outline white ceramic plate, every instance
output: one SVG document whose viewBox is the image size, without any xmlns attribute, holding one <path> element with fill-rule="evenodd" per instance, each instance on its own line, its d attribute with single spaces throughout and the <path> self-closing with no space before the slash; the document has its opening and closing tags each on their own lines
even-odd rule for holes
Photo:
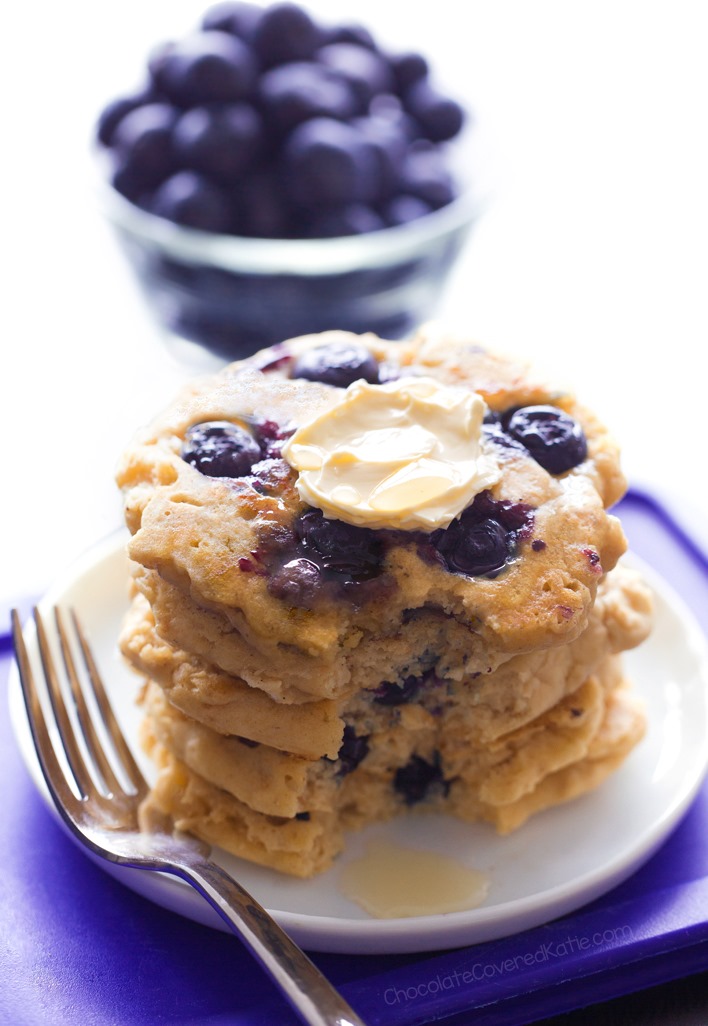
<svg viewBox="0 0 708 1026">
<path fill-rule="evenodd" d="M 243 883 L 301 945 L 312 950 L 355 953 L 393 953 L 436 950 L 508 936 L 577 909 L 622 881 L 652 854 L 677 823 L 702 783 L 708 759 L 708 664 L 705 640 L 689 610 L 666 583 L 642 566 L 656 594 L 656 626 L 648 642 L 626 656 L 626 666 L 647 704 L 649 733 L 617 773 L 594 793 L 539 815 L 514 834 L 501 838 L 487 825 L 468 825 L 440 815 L 409 816 L 350 836 L 346 851 L 334 868 L 310 882 L 292 879 L 216 851 L 216 858 Z M 403 919 L 373 919 L 341 893 L 339 883 L 342 866 L 360 855 L 372 838 L 384 838 L 396 844 L 449 855 L 488 876 L 490 884 L 486 902 L 473 910 Z M 119 623 L 127 605 L 127 564 L 122 533 L 93 551 L 47 594 L 42 606 L 59 603 L 76 608 L 86 626 L 116 710 L 129 739 L 135 739 L 140 714 L 133 704 L 139 681 L 123 664 L 115 646 Z M 158 904 L 204 924 L 224 929 L 222 922 L 198 894 L 182 881 L 165 875 L 117 867 L 98 862 L 124 884 Z M 16 674 L 10 681 L 10 709 L 15 733 L 31 776 L 53 810 L 33 749 Z M 24 633 L 34 651 L 34 630 L 29 625 Z M 148 776 L 151 770 L 135 744 L 134 749 Z"/>
</svg>

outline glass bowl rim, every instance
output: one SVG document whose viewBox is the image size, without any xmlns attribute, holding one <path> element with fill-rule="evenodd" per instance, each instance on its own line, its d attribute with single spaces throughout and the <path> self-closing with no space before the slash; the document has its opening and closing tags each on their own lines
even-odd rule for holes
<svg viewBox="0 0 708 1026">
<path fill-rule="evenodd" d="M 409 223 L 359 235 L 312 239 L 272 239 L 215 234 L 176 224 L 142 209 L 124 197 L 104 178 L 97 183 L 99 204 L 108 220 L 118 230 L 175 259 L 198 265 L 206 265 L 235 272 L 256 274 L 325 275 L 395 264 L 411 258 L 437 240 L 467 229 L 482 215 L 486 204 L 474 188 L 467 188 L 449 204 Z"/>
</svg>

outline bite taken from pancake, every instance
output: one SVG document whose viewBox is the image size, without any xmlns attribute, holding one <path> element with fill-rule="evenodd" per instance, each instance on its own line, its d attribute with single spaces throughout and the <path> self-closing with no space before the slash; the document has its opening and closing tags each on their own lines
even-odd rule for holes
<svg viewBox="0 0 708 1026">
<path fill-rule="evenodd" d="M 131 442 L 118 470 L 129 530 L 133 601 L 121 638 L 122 651 L 144 681 L 145 741 L 160 770 L 144 811 L 145 824 L 167 814 L 182 827 L 249 859 L 303 877 L 326 869 L 345 842 L 346 830 L 413 810 L 443 809 L 464 819 L 489 821 L 502 832 L 519 827 L 530 815 L 595 787 L 619 765 L 642 736 L 645 717 L 621 667 L 621 653 L 642 642 L 651 625 L 651 595 L 639 576 L 618 563 L 627 546 L 619 520 L 608 510 L 625 492 L 617 445 L 597 418 L 571 395 L 537 377 L 526 365 L 429 326 L 405 343 L 336 331 L 290 340 L 194 382 Z"/>
</svg>

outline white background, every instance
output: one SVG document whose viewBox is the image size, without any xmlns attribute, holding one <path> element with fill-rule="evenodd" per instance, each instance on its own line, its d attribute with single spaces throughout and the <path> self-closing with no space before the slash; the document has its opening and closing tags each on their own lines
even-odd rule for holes
<svg viewBox="0 0 708 1026">
<path fill-rule="evenodd" d="M 547 0 L 439 0 L 429 4 L 339 1 L 309 5 L 330 21 L 359 19 L 401 49 L 422 48 L 450 89 L 474 110 L 496 168 L 494 205 L 476 231 L 448 291 L 441 315 L 482 342 L 538 360 L 598 411 L 622 443 L 629 479 L 666 496 L 689 529 L 706 537 L 708 405 L 704 360 L 708 335 L 708 59 L 708 7 L 702 3 Z M 38 593 L 79 553 L 121 524 L 120 500 L 112 480 L 116 460 L 135 429 L 165 405 L 192 370 L 168 355 L 93 199 L 89 142 L 101 105 L 136 86 L 151 45 L 193 28 L 205 7 L 194 0 L 125 0 L 113 5 L 82 0 L 38 4 L 13 4 L 4 15 L 2 76 L 2 370 L 0 374 L 0 450 L 2 454 L 0 608 L 19 594 Z"/>
</svg>

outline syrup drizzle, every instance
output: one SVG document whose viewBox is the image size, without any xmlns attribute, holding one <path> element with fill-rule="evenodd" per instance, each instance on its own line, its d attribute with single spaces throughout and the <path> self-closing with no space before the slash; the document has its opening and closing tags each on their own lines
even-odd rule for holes
<svg viewBox="0 0 708 1026">
<path fill-rule="evenodd" d="M 374 918 L 399 918 L 440 914 L 471 909 L 479 906 L 486 898 L 489 887 L 489 877 L 484 873 L 469 867 L 454 859 L 434 852 L 402 847 L 383 840 L 378 840 L 371 843 L 364 855 L 344 866 L 340 878 L 340 887 L 345 896 L 358 904 Z"/>
</svg>

